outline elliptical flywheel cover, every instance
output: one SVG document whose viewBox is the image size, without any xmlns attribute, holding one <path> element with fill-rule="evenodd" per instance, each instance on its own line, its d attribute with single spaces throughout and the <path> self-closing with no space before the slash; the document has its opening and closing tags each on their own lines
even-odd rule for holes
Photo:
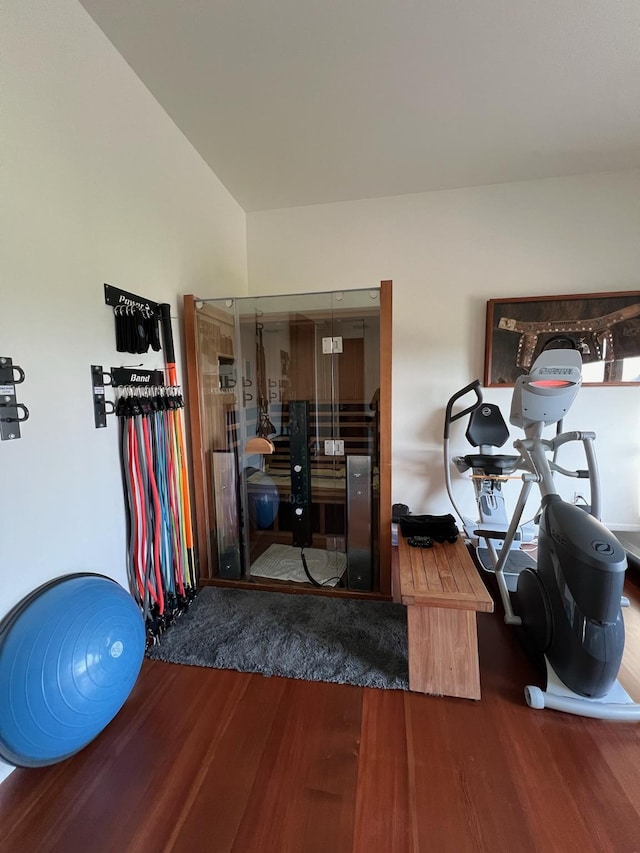
<svg viewBox="0 0 640 853">
<path fill-rule="evenodd" d="M 36 767 L 52 764 L 71 756 L 92 741 L 116 715 L 128 697 L 138 677 L 145 651 L 145 630 L 143 617 L 133 598 L 115 581 L 96 574 L 73 574 L 56 579 L 29 594 L 0 623 L 0 759 L 17 766 Z"/>
</svg>

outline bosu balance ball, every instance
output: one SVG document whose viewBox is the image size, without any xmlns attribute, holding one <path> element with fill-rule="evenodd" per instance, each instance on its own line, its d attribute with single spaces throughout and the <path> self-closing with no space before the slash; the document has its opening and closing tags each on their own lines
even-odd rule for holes
<svg viewBox="0 0 640 853">
<path fill-rule="evenodd" d="M 80 750 L 96 737 L 115 716 L 128 697 L 138 677 L 145 651 L 145 626 L 139 607 L 125 589 L 109 578 L 92 574 L 73 574 L 51 581 L 28 595 L 0 623 L 0 759 L 17 766 L 38 767 L 61 761 Z"/>
</svg>

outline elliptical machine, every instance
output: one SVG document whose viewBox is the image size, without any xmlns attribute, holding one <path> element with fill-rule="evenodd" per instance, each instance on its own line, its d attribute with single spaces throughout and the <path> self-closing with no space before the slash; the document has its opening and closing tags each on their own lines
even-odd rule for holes
<svg viewBox="0 0 640 853">
<path fill-rule="evenodd" d="M 545 426 L 561 422 L 575 399 L 581 385 L 581 356 L 577 350 L 543 350 L 528 374 L 518 378 L 512 398 L 510 423 L 523 429 L 526 437 L 513 443 L 518 456 L 509 458 L 502 470 L 522 470 L 522 484 L 516 506 L 506 531 L 477 529 L 474 533 L 487 541 L 507 623 L 518 627 L 526 648 L 533 654 L 544 656 L 547 675 L 546 691 L 532 685 L 525 687 L 525 698 L 530 708 L 550 708 L 584 716 L 613 720 L 640 721 L 640 705 L 635 704 L 617 681 L 624 648 L 624 626 L 621 610 L 626 563 L 625 551 L 616 538 L 599 520 L 600 494 L 592 432 L 558 432 L 552 440 L 541 437 Z M 538 484 L 541 495 L 536 561 L 518 570 L 515 584 L 507 582 L 505 569 L 517 538 L 522 516 L 533 484 Z M 553 473 L 589 478 L 591 485 L 590 511 L 564 501 L 557 492 Z M 588 466 L 587 471 L 569 471 L 556 462 L 558 448 L 573 441 L 582 442 Z M 452 406 L 462 393 L 455 394 L 447 408 L 445 435 L 448 444 L 448 423 L 483 406 L 479 383 L 473 383 L 463 391 L 475 390 L 477 403 L 452 416 Z M 485 473 L 492 464 L 490 460 L 468 458 L 476 463 Z"/>
</svg>

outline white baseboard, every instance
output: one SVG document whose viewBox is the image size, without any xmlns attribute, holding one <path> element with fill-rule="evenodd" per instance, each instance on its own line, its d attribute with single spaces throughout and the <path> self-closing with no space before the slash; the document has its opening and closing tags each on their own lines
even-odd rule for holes
<svg viewBox="0 0 640 853">
<path fill-rule="evenodd" d="M 0 761 L 0 785 L 15 769 L 15 767 L 6 764 Z"/>
</svg>

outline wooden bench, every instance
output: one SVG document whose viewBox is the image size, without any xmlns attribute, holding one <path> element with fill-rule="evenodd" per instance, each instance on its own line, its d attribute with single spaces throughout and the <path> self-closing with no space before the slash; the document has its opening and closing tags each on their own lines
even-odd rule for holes
<svg viewBox="0 0 640 853">
<path fill-rule="evenodd" d="M 418 548 L 410 546 L 401 534 L 398 540 L 399 574 L 401 602 L 407 606 L 408 628 L 409 689 L 417 692 L 477 699 L 481 699 L 476 616 L 477 611 L 493 612 L 494 603 L 486 589 L 461 537 L 454 543 L 434 543 L 433 548 Z"/>
</svg>

